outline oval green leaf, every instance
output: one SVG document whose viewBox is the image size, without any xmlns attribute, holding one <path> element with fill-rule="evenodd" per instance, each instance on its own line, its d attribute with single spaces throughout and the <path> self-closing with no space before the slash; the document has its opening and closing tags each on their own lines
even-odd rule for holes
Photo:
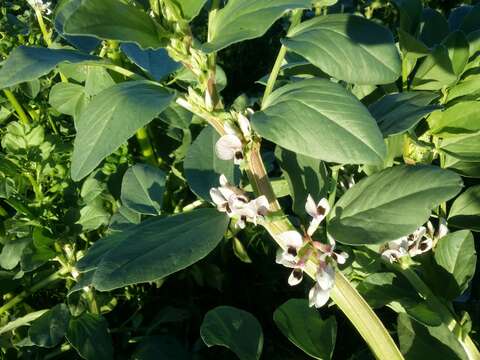
<svg viewBox="0 0 480 360">
<path fill-rule="evenodd" d="M 215 248 L 222 238 L 228 223 L 228 217 L 214 209 L 201 209 L 190 212 L 164 218 L 159 217 L 150 219 L 138 225 L 131 226 L 121 233 L 117 233 L 98 242 L 100 246 L 93 246 L 77 267 L 83 270 L 95 269 L 92 285 L 99 290 L 106 291 L 132 284 L 157 280 L 175 272 L 181 270 L 202 259 Z"/>
<path fill-rule="evenodd" d="M 14 86 L 18 84 L 36 79 L 48 73 L 61 63 L 80 63 L 90 61 L 101 61 L 100 58 L 79 52 L 74 50 L 60 49 L 54 49 L 34 47 L 19 46 L 12 51 L 0 70 L 0 89 Z"/>
<path fill-rule="evenodd" d="M 209 42 L 205 43 L 202 47 L 205 52 L 212 52 L 220 50 L 230 45 L 244 40 L 251 39 L 262 36 L 274 22 L 278 19 L 288 10 L 299 8 L 308 8 L 312 5 L 310 0 L 229 0 L 227 5 L 216 13 L 209 25 L 210 37 Z"/>
<path fill-rule="evenodd" d="M 32 342 L 37 346 L 50 348 L 59 344 L 63 339 L 67 331 L 70 318 L 70 313 L 67 306 L 64 304 L 58 304 L 49 310 L 33 322 L 28 332 L 28 335 Z"/>
<path fill-rule="evenodd" d="M 335 205 L 330 214 L 330 221 L 328 225 L 328 231 L 337 240 L 342 243 L 351 245 L 376 244 L 400 238 L 409 234 L 427 221 L 433 208 L 455 196 L 462 189 L 462 181 L 460 176 L 450 171 L 431 166 L 396 166 L 377 173 L 362 180 L 347 191 Z"/>
<path fill-rule="evenodd" d="M 309 307 L 307 299 L 290 299 L 275 310 L 273 317 L 277 326 L 284 335 L 295 345 L 311 357 L 317 359 L 331 359 L 336 341 L 337 326 L 335 317 L 330 317 L 324 320 L 316 309 Z"/>
<path fill-rule="evenodd" d="M 263 346 L 263 334 L 261 326 L 258 321 L 253 315 L 246 311 L 229 306 L 219 306 L 214 309 L 209 311 L 205 316 L 200 329 L 200 335 L 207 346 L 211 346 L 218 345 L 227 347 L 237 355 L 240 360 L 256 360 L 260 359 Z"/>
<path fill-rule="evenodd" d="M 449 213 L 448 222 L 452 226 L 480 232 L 480 185 L 472 186 L 459 196 L 453 203 Z"/>
<path fill-rule="evenodd" d="M 362 103 L 340 85 L 323 79 L 308 79 L 283 86 L 275 91 L 265 100 L 263 109 L 254 115 L 252 124 L 255 130 L 263 137 L 291 151 L 317 159 L 345 164 L 379 164 L 386 155 L 386 150 L 382 135 L 375 121 Z"/>
<path fill-rule="evenodd" d="M 401 61 L 391 32 L 385 27 L 361 17 L 343 14 L 336 14 L 317 17 L 300 24 L 291 30 L 282 42 L 290 50 L 302 56 L 326 73 L 337 79 L 356 84 L 385 84 L 394 82 L 399 77 L 401 69 Z"/>
<path fill-rule="evenodd" d="M 77 181 L 88 175 L 105 157 L 109 155 L 130 138 L 140 128 L 148 123 L 168 106 L 173 99 L 174 95 L 166 89 L 151 81 L 132 81 L 118 84 L 106 89 L 92 99 L 82 112 L 77 124 L 77 134 L 74 144 L 71 174 L 73 180 Z"/>
<path fill-rule="evenodd" d="M 160 214 L 161 210 L 163 196 L 165 185 L 165 173 L 159 169 L 146 164 L 136 164 L 125 172 L 122 183 L 121 198 L 123 204 L 130 209 L 142 214 L 152 215 L 156 215 Z"/>
<path fill-rule="evenodd" d="M 123 42 L 133 42 L 144 48 L 159 48 L 166 45 L 168 34 L 145 12 L 136 7 L 124 3 L 118 0 L 80 0 L 79 4 L 65 21 L 63 27 L 64 33 L 71 35 L 90 35 L 102 39 L 116 40 Z"/>
</svg>

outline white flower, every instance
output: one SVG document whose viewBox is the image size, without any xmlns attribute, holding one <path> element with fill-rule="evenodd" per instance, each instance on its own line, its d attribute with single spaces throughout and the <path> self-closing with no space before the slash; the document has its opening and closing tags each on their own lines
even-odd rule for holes
<svg viewBox="0 0 480 360">
<path fill-rule="evenodd" d="M 335 280 L 335 271 L 333 267 L 329 264 L 323 263 L 318 269 L 316 275 L 316 283 L 311 289 L 309 293 L 309 305 L 317 308 L 321 307 L 327 303 L 330 297 L 330 293 L 334 286 Z"/>
<path fill-rule="evenodd" d="M 250 201 L 249 200 L 243 191 L 229 184 L 223 173 L 220 177 L 220 187 L 210 189 L 210 195 L 218 210 L 222 212 L 226 212 L 229 217 L 237 219 L 236 226 L 243 229 L 245 226 L 247 221 L 252 222 L 256 225 L 258 220 L 263 218 L 269 212 L 269 204 L 267 199 L 264 195 Z"/>
<path fill-rule="evenodd" d="M 430 235 L 430 231 L 427 234 L 427 227 L 421 226 L 408 236 L 389 242 L 386 249 L 382 252 L 382 256 L 392 263 L 398 261 L 402 257 L 408 255 L 412 257 L 422 254 L 430 250 L 433 245 L 433 239 Z M 431 224 L 427 224 L 430 230 L 431 225 Z"/>
<path fill-rule="evenodd" d="M 322 262 L 326 262 L 328 257 L 332 259 L 339 264 L 344 264 L 348 258 L 348 254 L 344 252 L 335 252 L 336 242 L 328 233 L 328 238 L 329 244 L 321 243 L 317 241 L 313 241 L 314 247 L 322 253 L 319 256 L 319 260 Z"/>
<path fill-rule="evenodd" d="M 217 142 L 215 147 L 216 153 L 219 158 L 223 160 L 232 160 L 233 158 L 235 164 L 238 165 L 242 162 L 244 157 L 243 154 L 243 146 L 241 141 L 236 135 L 232 134 L 226 134 L 221 137 Z"/>
<path fill-rule="evenodd" d="M 42 13 L 45 13 L 46 15 L 50 15 L 52 12 L 50 8 L 51 4 L 51 2 L 44 2 L 41 0 L 27 0 L 30 6 L 35 10 L 37 10 Z"/>
<path fill-rule="evenodd" d="M 294 286 L 300 283 L 303 279 L 303 273 L 305 265 L 304 259 L 298 259 L 298 253 L 303 245 L 303 239 L 301 235 L 296 231 L 287 231 L 279 235 L 280 240 L 284 248 L 285 249 L 278 249 L 276 258 L 276 262 L 288 268 L 292 268 L 293 269 L 288 279 L 288 283 L 290 286 Z M 307 259 L 309 255 L 307 254 Z"/>
<path fill-rule="evenodd" d="M 311 237 L 326 216 L 330 210 L 330 206 L 327 199 L 323 197 L 317 205 L 309 193 L 305 206 L 305 209 L 308 215 L 312 216 L 312 219 L 308 228 L 307 233 Z"/>
<path fill-rule="evenodd" d="M 242 134 L 247 141 L 251 138 L 251 130 L 250 123 L 247 117 L 246 118 L 243 114 L 239 113 L 237 117 L 239 126 L 242 133 Z"/>
</svg>

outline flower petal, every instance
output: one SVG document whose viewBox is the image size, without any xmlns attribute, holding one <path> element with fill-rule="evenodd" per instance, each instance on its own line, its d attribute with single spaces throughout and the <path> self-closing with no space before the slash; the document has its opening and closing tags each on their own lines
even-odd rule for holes
<svg viewBox="0 0 480 360">
<path fill-rule="evenodd" d="M 247 140 L 250 137 L 251 131 L 250 123 L 247 117 L 246 117 L 242 114 L 239 113 L 238 116 L 238 122 L 243 135 Z"/>
<path fill-rule="evenodd" d="M 279 239 L 283 242 L 284 247 L 292 247 L 297 249 L 301 247 L 303 244 L 303 239 L 301 235 L 301 234 L 294 230 L 290 230 L 282 233 L 279 235 Z"/>
<path fill-rule="evenodd" d="M 218 188 L 211 188 L 210 191 L 210 197 L 211 197 L 213 202 L 218 206 L 224 206 L 227 202 Z"/>
<path fill-rule="evenodd" d="M 316 211 L 318 215 L 319 216 L 323 216 L 322 219 L 329 213 L 330 209 L 330 205 L 327 199 L 326 198 L 322 198 L 319 202 L 316 207 Z"/>
<path fill-rule="evenodd" d="M 311 221 L 307 230 L 307 234 L 310 236 L 312 236 L 315 232 L 320 224 L 322 220 L 315 217 L 311 219 Z"/>
<path fill-rule="evenodd" d="M 314 307 L 319 308 L 321 307 L 327 303 L 330 297 L 330 290 L 325 290 L 321 289 L 317 284 L 309 290 L 309 305 L 312 306 L 316 306 Z"/>
<path fill-rule="evenodd" d="M 291 273 L 288 279 L 288 283 L 290 286 L 294 286 L 299 284 L 303 279 L 303 270 L 299 268 L 295 268 Z"/>
<path fill-rule="evenodd" d="M 242 144 L 240 140 L 237 136 L 232 134 L 228 134 L 221 137 L 216 143 L 215 147 L 216 153 L 219 158 L 223 160 L 231 160 L 235 158 L 235 153 L 242 150 Z"/>
<path fill-rule="evenodd" d="M 309 216 L 314 217 L 317 215 L 317 207 L 315 202 L 311 195 L 309 194 L 307 198 L 305 206 L 305 210 Z"/>
<path fill-rule="evenodd" d="M 316 275 L 316 280 L 318 285 L 324 290 L 328 290 L 332 288 L 333 288 L 335 281 L 335 270 L 331 265 L 327 265 L 324 269 L 319 268 Z"/>
</svg>

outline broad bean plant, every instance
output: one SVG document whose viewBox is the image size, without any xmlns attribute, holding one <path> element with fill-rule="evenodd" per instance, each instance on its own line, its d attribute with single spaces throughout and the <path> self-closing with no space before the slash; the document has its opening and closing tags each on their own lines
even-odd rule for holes
<svg viewBox="0 0 480 360">
<path fill-rule="evenodd" d="M 0 183 L 1 250 L 0 255 L 0 346 L 2 359 L 261 359 L 478 359 L 480 289 L 476 274 L 476 238 L 480 229 L 480 54 L 480 5 L 413 0 L 112 0 L 4 1 L 0 3 L 1 18 L 0 119 L 1 124 Z"/>
</svg>

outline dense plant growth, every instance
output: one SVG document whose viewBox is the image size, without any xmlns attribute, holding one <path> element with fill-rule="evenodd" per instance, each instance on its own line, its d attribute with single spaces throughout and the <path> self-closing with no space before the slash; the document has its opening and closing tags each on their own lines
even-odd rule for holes
<svg viewBox="0 0 480 360">
<path fill-rule="evenodd" d="M 0 57 L 0 119 L 1 123 L 0 182 L 1 251 L 0 256 L 0 355 L 6 359 L 286 359 L 479 359 L 479 293 L 475 239 L 480 228 L 480 51 L 480 5 L 413 0 L 374 1 L 324 0 L 111 0 L 0 1 Z"/>
</svg>

